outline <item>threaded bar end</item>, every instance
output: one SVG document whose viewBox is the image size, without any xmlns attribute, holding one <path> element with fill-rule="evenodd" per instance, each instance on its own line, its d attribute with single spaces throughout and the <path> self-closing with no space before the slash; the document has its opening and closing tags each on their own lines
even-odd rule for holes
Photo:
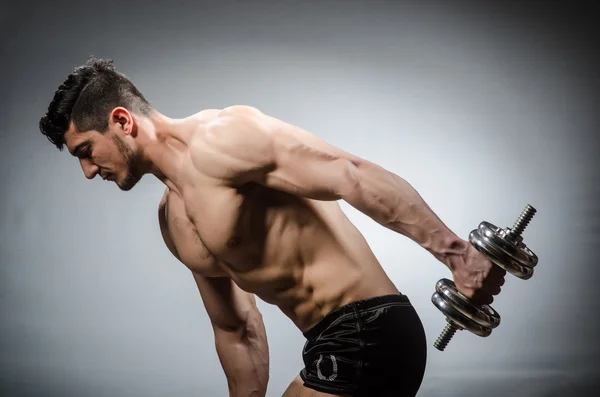
<svg viewBox="0 0 600 397">
<path fill-rule="evenodd" d="M 444 351 L 451 339 L 452 339 L 458 328 L 452 323 L 448 323 L 444 329 L 434 343 L 434 347 L 441 351 Z"/>
<path fill-rule="evenodd" d="M 515 236 L 520 236 L 523 232 L 537 211 L 535 208 L 528 204 L 514 224 L 511 230 L 511 234 Z"/>
</svg>

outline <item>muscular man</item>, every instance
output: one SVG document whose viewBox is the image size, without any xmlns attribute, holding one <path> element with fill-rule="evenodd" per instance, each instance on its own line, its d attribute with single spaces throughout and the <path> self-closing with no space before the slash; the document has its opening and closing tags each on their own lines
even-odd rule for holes
<svg viewBox="0 0 600 397">
<path fill-rule="evenodd" d="M 183 119 L 172 119 L 155 110 L 127 77 L 117 71 L 110 60 L 92 58 L 73 71 L 58 89 L 40 122 L 40 129 L 60 150 L 65 146 L 77 158 L 88 180 L 98 175 L 127 191 L 145 174 L 151 173 L 167 185 L 158 209 L 159 224 L 166 246 L 192 273 L 213 326 L 217 352 L 226 375 L 231 396 L 265 396 L 268 378 L 268 351 L 265 330 L 253 296 L 278 306 L 308 339 L 301 354 L 305 365 L 283 396 L 414 396 L 422 381 L 426 360 L 426 341 L 421 321 L 408 299 L 393 285 L 364 239 L 342 211 L 337 201 L 344 200 L 382 225 L 415 241 L 450 269 L 459 290 L 480 303 L 491 303 L 504 281 L 505 272 L 488 261 L 467 242 L 456 236 L 434 213 L 407 181 L 375 164 L 330 145 L 306 131 L 247 106 L 234 106 L 221 110 L 205 110 Z"/>
</svg>

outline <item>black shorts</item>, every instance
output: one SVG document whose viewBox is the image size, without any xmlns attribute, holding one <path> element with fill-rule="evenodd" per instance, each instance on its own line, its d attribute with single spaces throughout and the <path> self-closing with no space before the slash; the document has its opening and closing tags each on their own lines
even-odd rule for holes
<svg viewBox="0 0 600 397">
<path fill-rule="evenodd" d="M 401 294 L 394 294 L 357 301 L 343 306 L 334 310 L 303 335 L 308 339 L 303 350 L 303 360 L 306 367 L 299 373 L 306 387 L 322 392 L 334 394 L 349 394 L 362 397 L 389 396 L 399 397 L 416 395 L 424 375 L 427 351 L 425 333 L 420 318 L 406 296 Z"/>
</svg>

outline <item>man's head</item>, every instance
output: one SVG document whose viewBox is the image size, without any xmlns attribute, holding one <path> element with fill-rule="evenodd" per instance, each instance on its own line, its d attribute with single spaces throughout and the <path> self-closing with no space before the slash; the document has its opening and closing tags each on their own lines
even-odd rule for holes
<svg viewBox="0 0 600 397">
<path fill-rule="evenodd" d="M 39 126 L 42 133 L 61 151 L 66 144 L 69 151 L 79 159 L 84 174 L 91 180 L 99 173 L 103 179 L 114 180 L 122 190 L 130 190 L 142 176 L 140 168 L 140 154 L 133 138 L 136 134 L 137 126 L 134 116 L 148 117 L 153 110 L 150 104 L 127 77 L 115 70 L 112 61 L 91 57 L 85 64 L 76 68 L 59 87 L 44 116 L 40 119 Z"/>
</svg>

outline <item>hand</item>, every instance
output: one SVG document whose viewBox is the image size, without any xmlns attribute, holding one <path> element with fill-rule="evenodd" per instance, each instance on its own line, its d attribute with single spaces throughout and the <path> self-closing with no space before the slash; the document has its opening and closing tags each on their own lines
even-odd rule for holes
<svg viewBox="0 0 600 397">
<path fill-rule="evenodd" d="M 449 261 L 448 265 L 452 273 L 454 282 L 458 290 L 464 295 L 478 305 L 485 304 L 491 304 L 494 300 L 493 296 L 500 294 L 501 286 L 505 283 L 504 277 L 507 271 L 494 264 L 469 243 L 466 243 L 467 248 L 460 253 L 452 256 Z"/>
</svg>

